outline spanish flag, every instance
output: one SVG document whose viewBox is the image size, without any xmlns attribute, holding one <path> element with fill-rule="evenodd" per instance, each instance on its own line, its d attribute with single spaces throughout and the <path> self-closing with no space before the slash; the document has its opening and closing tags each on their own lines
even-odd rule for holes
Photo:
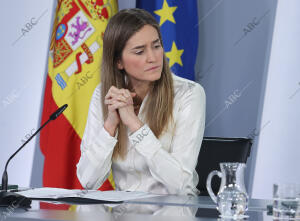
<svg viewBox="0 0 300 221">
<path fill-rule="evenodd" d="M 54 24 L 51 39 L 48 62 L 48 72 L 45 89 L 42 118 L 41 122 L 45 122 L 49 117 L 51 113 L 64 104 L 68 104 L 68 107 L 60 117 L 50 124 L 41 132 L 40 139 L 40 147 L 44 156 L 43 187 L 54 187 L 72 189 L 78 189 L 83 188 L 78 181 L 76 173 L 76 166 L 80 157 L 80 146 L 85 127 L 89 106 L 90 99 L 95 88 L 100 83 L 100 69 L 102 54 L 103 35 L 107 24 L 110 17 L 118 11 L 116 0 L 58 0 Z M 113 182 L 110 175 L 110 179 L 106 181 L 100 189 L 103 190 L 109 190 L 113 189 Z M 42 208 L 49 207 L 44 205 Z"/>
</svg>

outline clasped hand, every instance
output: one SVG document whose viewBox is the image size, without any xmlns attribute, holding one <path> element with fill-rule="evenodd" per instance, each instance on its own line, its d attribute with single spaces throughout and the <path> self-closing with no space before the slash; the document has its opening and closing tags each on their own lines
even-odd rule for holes
<svg viewBox="0 0 300 221">
<path fill-rule="evenodd" d="M 131 92 L 127 89 L 119 89 L 113 86 L 109 89 L 109 90 L 105 97 L 105 103 L 108 107 L 108 116 L 105 123 L 108 127 L 113 128 L 115 129 L 122 120 L 122 123 L 128 127 L 131 132 L 134 132 L 140 128 L 143 124 L 134 112 L 133 99 L 136 95 L 136 93 Z"/>
</svg>

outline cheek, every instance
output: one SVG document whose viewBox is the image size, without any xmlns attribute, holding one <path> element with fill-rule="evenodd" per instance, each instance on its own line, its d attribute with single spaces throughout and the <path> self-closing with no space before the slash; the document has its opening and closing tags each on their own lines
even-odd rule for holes
<svg viewBox="0 0 300 221">
<path fill-rule="evenodd" d="M 162 49 L 158 51 L 158 55 L 157 56 L 161 63 L 163 63 L 163 57 L 164 53 L 163 49 Z"/>
<path fill-rule="evenodd" d="M 123 60 L 123 62 L 125 70 L 128 70 L 143 68 L 143 63 L 142 59 L 140 59 L 134 56 L 135 57 L 131 56 L 127 56 L 126 59 Z"/>
</svg>

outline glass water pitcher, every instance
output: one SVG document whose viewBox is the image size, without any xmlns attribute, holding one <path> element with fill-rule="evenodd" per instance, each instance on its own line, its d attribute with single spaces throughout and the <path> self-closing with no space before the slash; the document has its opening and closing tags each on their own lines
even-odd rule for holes
<svg viewBox="0 0 300 221">
<path fill-rule="evenodd" d="M 248 195 L 245 188 L 244 181 L 244 175 L 245 163 L 220 163 L 221 172 L 215 170 L 211 172 L 208 176 L 207 181 L 207 189 L 209 194 L 212 199 L 217 205 L 217 209 L 220 213 L 222 217 L 240 217 L 244 215 L 248 208 Z M 211 186 L 211 181 L 213 176 L 218 175 L 221 179 L 221 185 L 217 197 L 213 192 Z"/>
</svg>

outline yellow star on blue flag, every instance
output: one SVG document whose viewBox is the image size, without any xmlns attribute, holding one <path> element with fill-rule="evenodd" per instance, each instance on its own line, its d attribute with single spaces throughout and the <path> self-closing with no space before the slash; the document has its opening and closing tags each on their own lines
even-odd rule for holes
<svg viewBox="0 0 300 221">
<path fill-rule="evenodd" d="M 195 73 L 194 68 L 195 66 L 198 48 L 198 28 L 197 24 L 198 20 L 197 5 L 197 1 L 189 0 L 184 1 L 164 0 L 136 0 L 136 8 L 142 8 L 150 12 L 157 20 L 160 26 L 163 40 L 164 49 L 169 62 L 169 65 L 173 73 L 177 75 L 191 80 L 195 80 Z"/>
<path fill-rule="evenodd" d="M 174 18 L 173 14 L 175 11 L 177 7 L 178 6 L 170 7 L 169 6 L 166 0 L 164 0 L 162 8 L 158 10 L 154 11 L 154 13 L 158 15 L 159 17 L 160 15 L 160 20 L 159 25 L 162 26 L 164 22 L 168 20 L 169 21 L 175 23 L 176 23 Z"/>
<path fill-rule="evenodd" d="M 171 51 L 167 52 L 166 53 L 167 58 L 169 58 L 169 66 L 171 67 L 176 63 L 180 65 L 181 66 L 183 66 L 181 56 L 183 54 L 184 50 L 182 49 L 183 50 L 178 50 L 176 45 L 174 41 L 172 45 Z"/>
</svg>

